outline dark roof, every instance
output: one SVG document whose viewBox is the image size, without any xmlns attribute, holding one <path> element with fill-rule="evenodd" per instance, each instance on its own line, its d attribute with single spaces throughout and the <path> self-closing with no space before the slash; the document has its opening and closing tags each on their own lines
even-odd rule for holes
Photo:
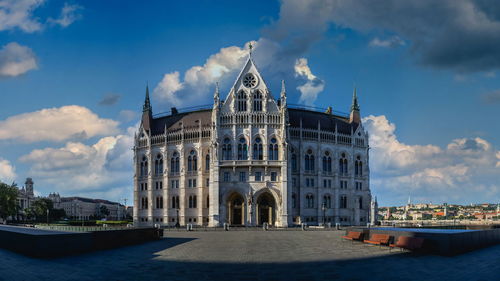
<svg viewBox="0 0 500 281">
<path fill-rule="evenodd" d="M 300 127 L 300 123 L 302 118 L 302 127 L 309 129 L 318 129 L 318 120 L 322 130 L 334 131 L 337 125 L 338 132 L 345 134 L 351 134 L 351 126 L 353 131 L 357 130 L 358 123 L 349 123 L 348 118 L 332 114 L 302 109 L 290 108 L 288 109 L 289 115 L 289 122 L 292 127 Z"/>
<path fill-rule="evenodd" d="M 151 127 L 153 136 L 154 135 L 162 134 L 166 125 L 168 130 L 173 131 L 177 130 L 181 128 L 181 123 L 186 127 L 198 126 L 200 121 L 202 126 L 211 124 L 211 109 L 203 109 L 205 110 L 191 111 L 193 112 L 178 113 L 173 115 L 165 116 L 157 118 L 153 118 L 152 126 Z"/>
<path fill-rule="evenodd" d="M 339 132 L 345 134 L 351 134 L 351 127 L 354 132 L 357 128 L 358 124 L 356 123 L 350 124 L 348 118 L 341 116 L 303 109 L 292 108 L 288 108 L 289 116 L 289 120 L 292 127 L 300 127 L 300 121 L 302 118 L 302 127 L 309 129 L 318 129 L 318 119 L 322 130 L 334 131 L 336 126 Z M 169 131 L 174 131 L 181 128 L 181 122 L 186 127 L 198 126 L 200 121 L 202 126 L 211 124 L 211 109 L 201 110 L 174 114 L 157 118 L 153 118 L 152 127 L 152 134 L 156 135 L 164 133 L 165 125 Z"/>
</svg>

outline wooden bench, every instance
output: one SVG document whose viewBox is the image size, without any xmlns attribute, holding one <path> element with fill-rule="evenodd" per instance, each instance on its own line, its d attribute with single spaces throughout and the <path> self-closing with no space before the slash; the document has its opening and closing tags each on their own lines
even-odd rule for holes
<svg viewBox="0 0 500 281">
<path fill-rule="evenodd" d="M 390 244 L 391 249 L 395 247 L 401 248 L 402 249 L 406 249 L 412 251 L 418 250 L 422 248 L 424 243 L 424 238 L 416 237 L 403 236 L 399 236 L 397 242 L 394 244 Z"/>
<path fill-rule="evenodd" d="M 350 230 L 346 236 L 342 236 L 342 238 L 353 241 L 362 241 L 362 232 L 351 231 Z"/>
<path fill-rule="evenodd" d="M 390 240 L 391 236 L 387 234 L 372 234 L 369 240 L 364 240 L 365 243 L 368 243 L 378 245 L 389 245 Z"/>
</svg>

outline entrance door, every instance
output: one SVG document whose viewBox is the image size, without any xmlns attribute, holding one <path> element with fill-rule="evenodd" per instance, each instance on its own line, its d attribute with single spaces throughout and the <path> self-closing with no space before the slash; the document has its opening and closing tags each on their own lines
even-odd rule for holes
<svg viewBox="0 0 500 281">
<path fill-rule="evenodd" d="M 275 203 L 274 199 L 271 194 L 267 193 L 261 194 L 257 200 L 257 205 L 258 214 L 257 218 L 258 220 L 258 224 L 261 225 L 265 223 L 268 223 L 269 225 L 273 225 L 275 220 L 274 215 L 275 207 Z"/>
<path fill-rule="evenodd" d="M 242 213 L 241 204 L 239 208 L 236 207 L 236 205 L 233 209 L 233 211 L 232 224 L 237 225 L 241 225 L 242 223 Z"/>
</svg>

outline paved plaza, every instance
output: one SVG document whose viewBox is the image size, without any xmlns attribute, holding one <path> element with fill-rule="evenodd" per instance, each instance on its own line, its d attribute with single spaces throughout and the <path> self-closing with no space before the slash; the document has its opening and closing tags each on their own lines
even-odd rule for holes
<svg viewBox="0 0 500 281">
<path fill-rule="evenodd" d="M 63 258 L 46 260 L 29 258 L 0 248 L 0 280 L 48 280 L 52 281 L 63 280 L 497 280 L 500 275 L 500 245 L 453 257 L 411 255 L 397 251 L 345 241 L 339 239 L 343 232 L 337 231 L 200 231 L 191 232 L 180 231 L 166 231 L 164 239 L 139 245 Z"/>
</svg>

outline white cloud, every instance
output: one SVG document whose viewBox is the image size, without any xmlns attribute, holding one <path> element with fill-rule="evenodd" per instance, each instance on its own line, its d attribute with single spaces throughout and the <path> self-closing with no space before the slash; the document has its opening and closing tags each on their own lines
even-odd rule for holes
<svg viewBox="0 0 500 281">
<path fill-rule="evenodd" d="M 3 46 L 0 50 L 0 77 L 14 77 L 25 73 L 29 71 L 37 68 L 37 61 L 35 56 L 32 50 L 25 46 L 20 45 L 14 41 Z"/>
<path fill-rule="evenodd" d="M 406 44 L 404 40 L 403 40 L 398 36 L 392 36 L 392 37 L 385 39 L 380 39 L 377 37 L 376 37 L 370 41 L 369 46 L 376 47 L 394 48 L 396 47 L 403 46 Z"/>
<path fill-rule="evenodd" d="M 75 4 L 71 5 L 72 4 L 65 3 L 61 11 L 61 14 L 59 18 L 55 19 L 52 18 L 48 18 L 47 22 L 54 24 L 56 24 L 64 28 L 68 26 L 82 17 L 82 15 L 77 13 L 84 8 L 80 6 Z"/>
<path fill-rule="evenodd" d="M 324 81 L 316 77 L 311 71 L 308 65 L 308 61 L 304 58 L 299 58 L 301 59 L 297 59 L 294 67 L 295 73 L 295 77 L 300 77 L 306 80 L 305 84 L 301 85 L 297 87 L 301 94 L 299 100 L 300 103 L 304 103 L 308 105 L 312 105 L 316 100 L 318 95 L 324 88 Z"/>
<path fill-rule="evenodd" d="M 133 146 L 133 133 L 137 128 L 128 128 L 127 134 L 107 137 L 102 138 L 92 145 L 88 145 L 78 142 L 68 142 L 64 147 L 54 148 L 35 149 L 28 154 L 20 157 L 19 161 L 30 165 L 30 174 L 40 182 L 40 185 L 50 186 L 51 191 L 56 191 L 62 194 L 71 195 L 80 194 L 89 196 L 99 194 L 108 194 L 107 198 L 113 197 L 111 191 L 119 185 L 125 186 L 131 182 L 133 173 L 132 166 L 133 153 L 131 149 Z M 121 192 L 115 196 L 122 196 L 122 190 Z"/>
<path fill-rule="evenodd" d="M 363 123 L 370 135 L 371 154 L 370 159 L 372 192 L 385 194 L 389 197 L 403 199 L 410 193 L 414 198 L 418 198 L 423 201 L 441 200 L 442 203 L 451 200 L 458 200 L 463 203 L 469 200 L 476 202 L 491 200 L 491 195 L 496 201 L 500 191 L 500 151 L 496 150 L 489 142 L 478 137 L 474 138 L 465 138 L 452 140 L 444 149 L 434 145 L 408 145 L 399 141 L 395 133 L 397 127 L 384 116 L 371 116 L 363 118 Z"/>
<path fill-rule="evenodd" d="M 0 181 L 4 182 L 5 183 L 11 183 L 15 180 L 16 176 L 15 168 L 8 160 L 0 158 Z"/>
<path fill-rule="evenodd" d="M 73 105 L 56 108 L 50 108 L 28 113 L 12 116 L 3 121 L 0 121 L 0 140 L 19 140 L 27 142 L 48 141 L 62 141 L 70 139 L 86 139 L 97 136 L 118 134 L 118 122 L 110 119 L 101 118 L 86 107 Z"/>
<path fill-rule="evenodd" d="M 38 20 L 38 18 L 33 18 L 33 11 L 44 3 L 44 0 L 0 0 L 0 31 L 13 29 L 16 28 L 20 29 L 25 32 L 31 33 L 42 29 L 42 24 Z"/>
</svg>

